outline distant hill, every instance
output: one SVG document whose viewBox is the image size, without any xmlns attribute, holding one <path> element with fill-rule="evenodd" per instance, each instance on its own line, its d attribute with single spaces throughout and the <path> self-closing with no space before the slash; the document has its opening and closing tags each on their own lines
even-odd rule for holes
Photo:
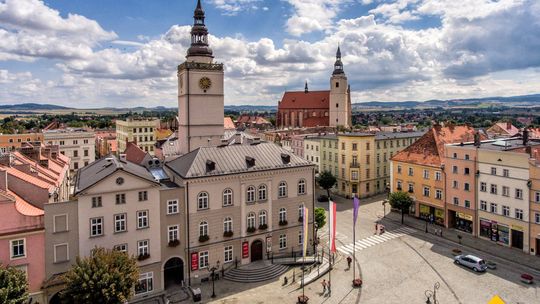
<svg viewBox="0 0 540 304">
<path fill-rule="evenodd" d="M 0 105 L 0 110 L 54 110 L 69 109 L 69 108 L 61 106 L 49 104 L 26 103 L 25 103 L 21 104 L 9 105 Z"/>
</svg>

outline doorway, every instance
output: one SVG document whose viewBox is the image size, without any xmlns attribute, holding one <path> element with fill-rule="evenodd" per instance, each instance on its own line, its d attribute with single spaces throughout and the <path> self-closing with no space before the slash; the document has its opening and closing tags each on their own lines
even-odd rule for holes
<svg viewBox="0 0 540 304">
<path fill-rule="evenodd" d="M 252 242 L 251 247 L 251 262 L 262 260 L 263 256 L 263 244 L 261 240 L 256 240 Z"/>
<path fill-rule="evenodd" d="M 523 232 L 515 230 L 510 230 L 512 231 L 511 236 L 512 238 L 511 242 L 511 246 L 515 248 L 523 249 Z"/>
<path fill-rule="evenodd" d="M 184 277 L 184 264 L 181 259 L 177 257 L 173 257 L 166 262 L 164 266 L 164 276 L 165 290 L 169 287 L 174 285 L 178 285 L 182 284 Z"/>
</svg>

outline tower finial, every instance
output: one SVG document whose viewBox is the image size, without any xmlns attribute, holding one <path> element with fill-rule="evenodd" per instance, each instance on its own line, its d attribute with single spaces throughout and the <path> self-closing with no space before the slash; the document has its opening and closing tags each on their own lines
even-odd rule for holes
<svg viewBox="0 0 540 304">
<path fill-rule="evenodd" d="M 336 62 L 335 60 L 333 75 L 344 74 L 343 65 L 342 61 L 341 60 L 341 53 L 339 43 L 338 46 L 336 54 Z"/>
<path fill-rule="evenodd" d="M 336 54 L 336 59 L 341 59 L 341 55 L 340 46 L 338 42 L 338 46 Z"/>
<path fill-rule="evenodd" d="M 213 58 L 213 54 L 211 49 L 208 43 L 208 30 L 205 24 L 205 13 L 202 7 L 200 0 L 198 0 L 196 8 L 194 12 L 194 23 L 191 30 L 191 45 L 187 52 L 187 56 L 196 56 L 209 57 Z"/>
<path fill-rule="evenodd" d="M 309 92 L 308 87 L 308 83 L 306 79 L 305 84 L 305 93 L 308 93 Z"/>
</svg>

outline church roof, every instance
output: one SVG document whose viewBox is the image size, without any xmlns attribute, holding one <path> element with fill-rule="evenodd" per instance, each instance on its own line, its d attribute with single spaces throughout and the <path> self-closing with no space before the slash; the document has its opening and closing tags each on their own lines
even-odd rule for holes
<svg viewBox="0 0 540 304">
<path fill-rule="evenodd" d="M 303 91 L 291 91 L 285 92 L 281 101 L 278 107 L 280 109 L 324 109 L 329 110 L 329 101 L 330 93 L 329 89 L 324 91 L 311 91 L 307 92 Z"/>
<path fill-rule="evenodd" d="M 329 124 L 329 117 L 325 116 L 327 117 L 310 117 L 303 119 L 302 124 L 303 127 L 309 127 L 328 126 Z"/>
</svg>

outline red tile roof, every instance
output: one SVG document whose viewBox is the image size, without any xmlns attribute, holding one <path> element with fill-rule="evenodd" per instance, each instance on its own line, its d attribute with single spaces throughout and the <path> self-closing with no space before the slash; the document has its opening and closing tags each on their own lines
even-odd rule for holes
<svg viewBox="0 0 540 304">
<path fill-rule="evenodd" d="M 234 129 L 236 128 L 234 123 L 232 119 L 229 117 L 224 117 L 224 129 Z"/>
<path fill-rule="evenodd" d="M 295 91 L 293 92 L 285 92 L 281 101 L 278 106 L 278 109 L 329 109 L 329 101 L 330 91 L 311 91 L 307 92 L 301 91 Z"/>
<path fill-rule="evenodd" d="M 134 143 L 132 142 L 128 142 L 126 146 L 126 148 L 124 152 L 126 155 L 126 159 L 129 161 L 137 164 L 141 164 L 145 157 L 146 157 L 147 153 Z"/>
<path fill-rule="evenodd" d="M 474 141 L 474 134 L 476 131 L 470 126 L 435 126 L 415 142 L 394 156 L 391 160 L 408 163 L 432 166 L 440 166 L 442 163 L 442 158 L 444 155 L 444 144 L 466 142 L 470 142 Z M 485 136 L 481 134 L 479 139 L 486 140 Z"/>
<path fill-rule="evenodd" d="M 14 198 L 15 202 L 15 207 L 17 211 L 23 215 L 28 216 L 39 216 L 44 215 L 44 211 L 41 209 L 36 207 L 29 203 L 19 196 L 17 195 L 13 192 L 9 190 L 8 191 L 9 195 L 10 195 Z"/>
<path fill-rule="evenodd" d="M 311 127 L 324 126 L 328 126 L 329 124 L 329 118 L 327 117 L 308 117 L 302 121 L 302 126 L 305 127 Z"/>
</svg>

